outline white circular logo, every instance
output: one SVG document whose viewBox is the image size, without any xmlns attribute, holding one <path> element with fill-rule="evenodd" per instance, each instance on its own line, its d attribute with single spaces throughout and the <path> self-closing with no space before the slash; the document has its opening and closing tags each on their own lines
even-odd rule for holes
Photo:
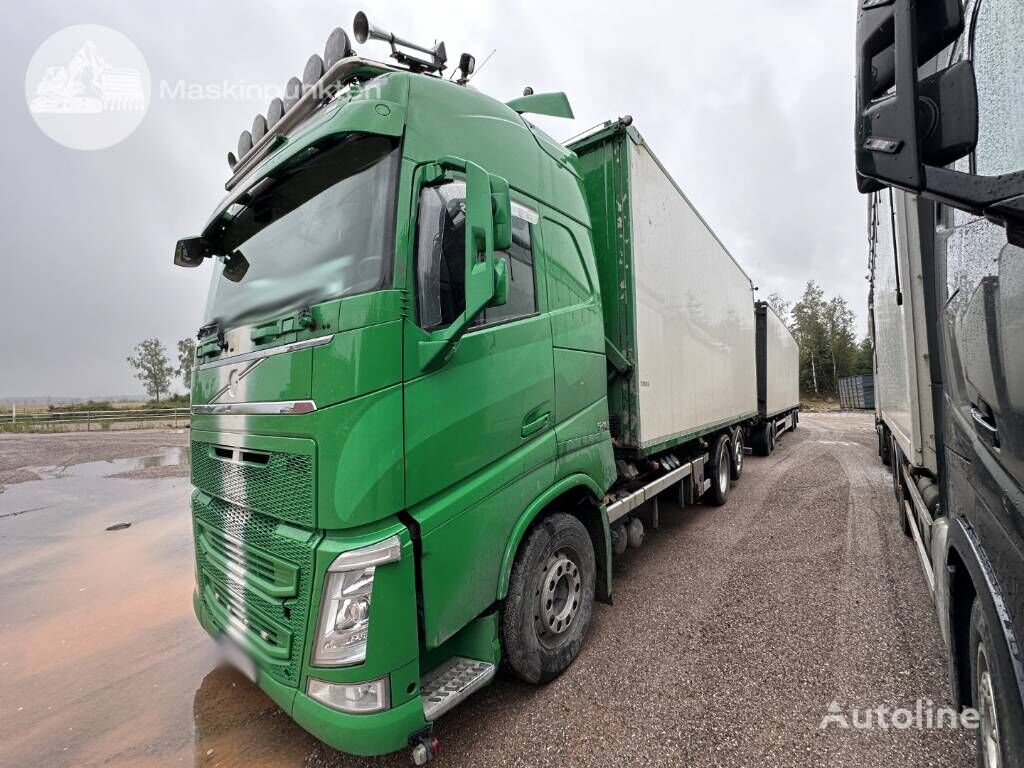
<svg viewBox="0 0 1024 768">
<path fill-rule="evenodd" d="M 55 141 L 71 149 L 94 150 L 110 147 L 128 137 L 142 121 L 150 101 L 151 93 L 150 73 L 142 54 L 132 41 L 118 31 L 99 25 L 74 25 L 56 32 L 40 45 L 29 63 L 25 83 L 26 100 L 33 118 L 42 131 Z"/>
</svg>

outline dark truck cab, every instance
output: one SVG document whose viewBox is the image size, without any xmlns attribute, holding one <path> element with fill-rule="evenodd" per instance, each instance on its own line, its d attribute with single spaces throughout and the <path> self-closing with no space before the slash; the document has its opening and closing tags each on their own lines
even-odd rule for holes
<svg viewBox="0 0 1024 768">
<path fill-rule="evenodd" d="M 923 450 L 915 458 L 894 438 L 892 421 L 879 419 L 879 453 L 892 466 L 900 523 L 919 549 L 948 648 L 952 687 L 959 706 L 976 708 L 981 716 L 977 747 L 978 766 L 1024 766 L 1024 249 L 1024 6 L 1017 0 L 939 0 L 870 0 L 859 3 L 856 150 L 859 189 L 872 195 L 873 277 L 885 271 L 874 259 L 887 259 L 892 285 L 873 284 L 872 301 L 876 331 L 885 326 L 881 313 L 908 312 L 918 329 L 906 342 L 920 353 L 908 363 L 921 381 L 912 406 L 922 417 Z"/>
</svg>

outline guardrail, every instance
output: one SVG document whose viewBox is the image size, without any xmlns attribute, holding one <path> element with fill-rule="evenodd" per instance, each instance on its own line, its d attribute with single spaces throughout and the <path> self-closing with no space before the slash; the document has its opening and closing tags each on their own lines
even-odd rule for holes
<svg viewBox="0 0 1024 768">
<path fill-rule="evenodd" d="M 71 431 L 104 431 L 114 429 L 134 429 L 164 426 L 174 428 L 190 426 L 190 408 L 186 407 L 168 408 L 124 409 L 68 411 L 14 412 L 0 413 L 0 432 Z"/>
</svg>

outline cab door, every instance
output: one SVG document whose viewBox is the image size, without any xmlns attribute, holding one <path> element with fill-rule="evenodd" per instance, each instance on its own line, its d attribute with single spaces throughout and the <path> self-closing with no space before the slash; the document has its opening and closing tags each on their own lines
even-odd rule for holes
<svg viewBox="0 0 1024 768">
<path fill-rule="evenodd" d="M 494 602 L 502 553 L 509 533 L 528 503 L 553 481 L 555 451 L 553 362 L 550 322 L 541 314 L 533 249 L 537 216 L 532 209 L 513 203 L 512 248 L 494 255 L 505 262 L 509 293 L 505 305 L 487 307 L 462 336 L 447 360 L 430 370 L 418 370 L 413 340 L 450 325 L 464 310 L 464 185 L 456 181 L 423 188 L 419 196 L 414 254 L 415 316 L 407 328 L 405 402 L 406 505 L 420 526 L 425 635 L 429 646 L 443 641 Z"/>
</svg>

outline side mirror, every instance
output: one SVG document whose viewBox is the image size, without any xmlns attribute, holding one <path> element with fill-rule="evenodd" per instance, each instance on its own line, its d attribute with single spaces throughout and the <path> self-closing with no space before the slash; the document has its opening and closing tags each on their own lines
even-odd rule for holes
<svg viewBox="0 0 1024 768">
<path fill-rule="evenodd" d="M 174 264 L 181 267 L 192 268 L 199 267 L 210 253 L 204 241 L 199 237 L 183 238 L 177 242 L 174 254 Z"/>
<path fill-rule="evenodd" d="M 989 178 L 943 168 L 975 151 L 978 139 L 978 98 L 972 62 L 965 61 L 919 82 L 919 66 L 935 57 L 964 32 L 964 18 L 960 0 L 859 0 L 857 81 L 856 158 L 859 191 L 869 194 L 890 185 L 988 218 L 1007 228 L 1010 242 L 1024 245 L 1024 171 Z"/>
<path fill-rule="evenodd" d="M 496 236 L 496 207 L 499 220 L 507 208 L 508 233 L 507 238 L 511 244 L 511 208 L 507 181 L 491 175 L 476 163 L 449 156 L 438 161 L 438 171 L 452 170 L 464 173 L 466 186 L 465 207 L 465 308 L 462 314 L 446 328 L 432 332 L 429 339 L 419 342 L 420 364 L 423 370 L 432 370 L 443 365 L 454 349 L 455 344 L 476 317 L 495 299 L 497 282 L 495 264 Z"/>
<path fill-rule="evenodd" d="M 508 265 L 505 259 L 501 258 L 495 261 L 494 268 L 494 295 L 488 306 L 495 307 L 504 306 L 508 300 Z"/>
<path fill-rule="evenodd" d="M 494 249 L 500 251 L 509 249 L 512 244 L 512 221 L 510 187 L 506 179 L 491 174 L 490 179 L 493 216 Z"/>
</svg>

